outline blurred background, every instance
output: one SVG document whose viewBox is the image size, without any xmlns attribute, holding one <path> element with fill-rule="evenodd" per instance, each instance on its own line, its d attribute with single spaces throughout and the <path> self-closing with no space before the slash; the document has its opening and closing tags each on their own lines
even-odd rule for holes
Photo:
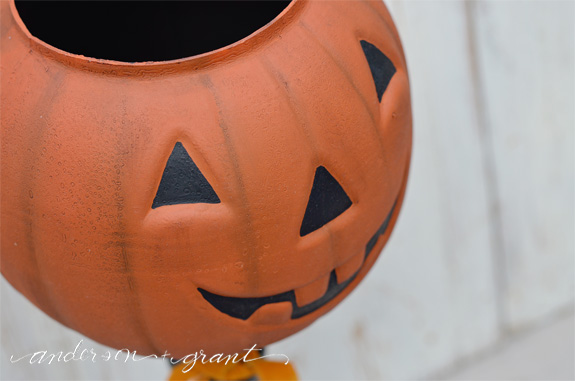
<svg viewBox="0 0 575 381">
<path fill-rule="evenodd" d="M 270 353 L 287 353 L 303 380 L 574 380 L 574 242 L 575 19 L 575 1 L 409 1 L 386 1 L 402 37 L 410 71 L 414 118 L 414 141 L 412 167 L 404 206 L 387 247 L 366 279 L 344 302 L 309 328 L 267 348 Z M 37 380 L 166 380 L 169 370 L 167 363 L 150 359 L 139 362 L 73 362 L 47 365 L 11 364 L 8 358 L 45 349 L 71 351 L 82 338 L 85 346 L 103 354 L 105 348 L 47 318 L 1 279 L 1 379 Z"/>
</svg>

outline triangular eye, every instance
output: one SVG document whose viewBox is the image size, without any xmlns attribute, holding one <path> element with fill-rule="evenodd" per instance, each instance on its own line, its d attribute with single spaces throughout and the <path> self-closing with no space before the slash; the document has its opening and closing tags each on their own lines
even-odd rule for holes
<svg viewBox="0 0 575 381">
<path fill-rule="evenodd" d="M 216 194 L 211 186 L 191 158 L 186 150 L 180 142 L 177 142 L 166 164 L 159 187 L 153 203 L 152 208 L 168 205 L 192 203 L 220 203 L 220 199 Z"/>
<path fill-rule="evenodd" d="M 310 196 L 300 231 L 300 236 L 304 236 L 318 229 L 337 217 L 350 207 L 352 203 L 350 199 L 344 190 L 334 177 L 329 173 L 325 167 L 321 166 L 316 169 L 315 176 Z"/>
<path fill-rule="evenodd" d="M 394 66 L 390 59 L 386 56 L 376 47 L 372 44 L 362 39 L 360 42 L 370 68 L 374 80 L 379 101 L 381 101 L 383 94 L 396 71 Z"/>
</svg>

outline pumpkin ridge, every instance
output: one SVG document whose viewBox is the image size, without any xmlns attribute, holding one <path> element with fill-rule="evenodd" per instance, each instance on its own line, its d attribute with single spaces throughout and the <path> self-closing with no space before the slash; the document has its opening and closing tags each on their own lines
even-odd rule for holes
<svg viewBox="0 0 575 381">
<path fill-rule="evenodd" d="M 126 192 L 126 187 L 122 186 L 125 182 L 124 170 L 116 171 L 113 183 L 117 186 L 114 196 L 114 200 L 116 205 L 117 215 L 116 243 L 120 250 L 119 257 L 127 285 L 130 292 L 124 293 L 124 297 L 127 302 L 126 315 L 130 316 L 131 324 L 134 330 L 140 332 L 139 336 L 145 343 L 145 344 L 155 352 L 159 352 L 152 338 L 151 331 L 146 324 L 145 319 L 146 314 L 143 313 L 142 303 L 139 294 L 139 288 L 137 284 L 137 276 L 133 270 L 128 249 L 131 244 L 125 239 L 129 231 L 129 227 L 124 220 L 125 201 L 129 195 Z M 123 164 L 122 168 L 126 168 L 130 158 L 128 154 L 129 150 L 130 134 L 129 129 L 125 128 L 118 128 L 115 135 L 116 141 L 115 150 L 116 148 L 116 162 Z M 120 125 L 124 127 L 126 123 L 127 112 L 126 101 L 122 100 L 121 108 L 122 114 L 120 118 Z"/>
<path fill-rule="evenodd" d="M 298 121 L 298 125 L 306 136 L 307 140 L 306 141 L 313 152 L 315 157 L 314 158 L 316 163 L 320 164 L 319 154 L 315 137 L 312 130 L 309 127 L 304 118 L 299 111 L 302 108 L 298 105 L 302 103 L 293 92 L 290 87 L 289 83 L 285 79 L 285 77 L 281 71 L 271 62 L 265 57 L 265 56 L 260 58 L 263 66 L 278 85 L 278 87 L 282 89 L 282 93 L 290 110 L 294 115 L 296 120 Z"/>
<path fill-rule="evenodd" d="M 28 50 L 22 54 L 22 55 L 20 59 L 15 63 L 15 67 L 9 75 L 9 77 L 4 74 L 2 76 L 2 84 L 3 86 L 6 79 L 7 83 L 11 83 L 11 80 L 19 70 L 23 67 L 23 62 L 24 64 L 27 59 L 32 59 L 34 55 Z M 8 77 L 8 79 L 4 78 Z"/>
<path fill-rule="evenodd" d="M 340 72 L 344 75 L 348 82 L 367 109 L 371 119 L 375 124 L 375 118 L 369 110 L 369 106 L 365 97 L 356 85 L 351 76 L 345 68 L 341 61 L 337 58 L 334 55 L 330 48 L 324 45 L 319 36 L 304 22 L 301 19 L 299 23 L 302 28 L 317 44 L 322 50 L 338 68 Z"/>
<path fill-rule="evenodd" d="M 284 78 L 282 73 L 270 62 L 266 59 L 262 59 L 265 68 L 274 72 L 276 80 L 283 91 L 282 91 L 290 108 L 301 126 L 304 133 L 308 138 L 308 142 L 314 154 L 315 164 L 317 166 L 322 166 L 322 162 L 318 147 L 313 130 L 309 128 L 307 123 L 303 122 L 304 118 L 298 110 L 305 110 L 307 109 L 299 106 L 302 102 L 298 99 L 297 95 L 291 91 L 289 84 Z M 326 223 L 323 227 L 328 236 L 329 241 L 330 257 L 332 260 L 331 267 L 334 268 L 336 263 L 336 256 L 334 252 L 334 241 L 331 229 Z M 313 187 L 313 183 L 317 167 L 312 166 L 312 170 L 309 177 L 312 179 L 309 190 L 310 192 Z M 309 200 L 309 196 L 304 205 L 302 219 L 303 221 Z M 301 226 L 296 228 L 300 230 Z M 302 237 L 300 232 L 300 239 Z"/>
<path fill-rule="evenodd" d="M 257 246 L 257 241 L 254 232 L 248 227 L 253 226 L 252 222 L 253 218 L 248 207 L 249 204 L 243 179 L 241 170 L 239 166 L 238 156 L 235 150 L 228 131 L 228 126 L 226 122 L 226 118 L 223 112 L 221 102 L 216 89 L 209 76 L 203 74 L 201 79 L 205 86 L 211 94 L 218 109 L 218 124 L 222 132 L 228 154 L 231 160 L 239 190 L 240 206 L 243 212 L 242 214 L 245 221 L 244 228 L 244 236 L 248 238 L 249 246 L 249 250 L 253 252 L 253 248 Z M 257 255 L 252 255 L 249 251 L 246 259 L 249 264 L 246 269 L 246 273 L 252 273 L 254 276 L 247 277 L 251 287 L 257 288 L 259 284 L 258 271 L 249 271 L 258 267 Z"/>
<path fill-rule="evenodd" d="M 36 298 L 42 308 L 48 310 L 51 315 L 69 325 L 58 307 L 58 303 L 46 281 L 40 267 L 36 242 L 37 238 L 33 215 L 31 213 L 35 213 L 34 206 L 33 195 L 37 189 L 35 175 L 24 178 L 20 185 L 22 189 L 20 193 L 24 198 L 21 199 L 22 203 L 22 210 L 28 210 L 28 213 L 23 213 L 25 224 L 28 228 L 26 231 L 26 242 L 31 251 L 30 259 L 37 282 L 27 282 L 34 285 L 35 293 L 40 296 Z M 53 101 L 58 97 L 65 82 L 66 75 L 64 71 L 60 71 L 55 74 L 50 76 L 51 81 L 46 87 L 44 92 L 35 105 L 29 109 L 33 110 L 30 119 L 34 116 L 35 122 L 27 123 L 33 133 L 26 134 L 29 136 L 26 146 L 31 147 L 41 147 L 40 142 L 46 139 L 45 128 L 34 128 L 35 125 L 45 125 L 44 119 L 37 119 L 39 114 L 43 117 L 49 115 Z M 27 169 L 33 166 L 38 166 L 40 162 L 40 154 L 33 151 L 26 151 L 27 158 L 21 161 L 23 167 L 20 173 L 30 173 Z M 28 197 L 30 191 L 32 196 Z M 28 54 L 28 56 L 33 56 L 33 54 Z"/>
<path fill-rule="evenodd" d="M 371 3 L 370 1 L 363 2 L 371 11 L 370 13 L 375 13 L 384 25 L 388 32 L 390 32 L 394 38 L 394 41 L 397 46 L 401 46 L 401 41 L 398 33 L 396 29 L 393 24 L 393 21 L 390 14 L 387 11 L 387 9 L 383 9 L 387 14 L 390 20 L 387 20 L 385 16 L 381 14 L 381 10 L 376 9 L 376 5 Z M 404 67 L 406 63 L 404 55 L 402 51 L 401 57 L 403 60 L 402 64 Z"/>
<path fill-rule="evenodd" d="M 313 152 L 316 165 L 321 165 L 320 155 L 314 132 L 309 127 L 304 118 L 298 110 L 306 110 L 300 106 L 299 106 L 302 102 L 298 99 L 297 95 L 291 91 L 289 84 L 285 79 L 280 70 L 275 67 L 269 60 L 262 58 L 261 60 L 265 69 L 275 74 L 272 76 L 278 84 L 281 89 L 290 110 L 291 110 L 303 132 L 307 138 L 307 142 Z M 334 267 L 335 261 L 335 256 L 333 252 L 333 238 L 329 226 L 324 226 L 329 237 L 332 262 L 332 267 Z M 315 169 L 311 166 L 312 170 L 310 173 L 312 180 L 315 176 Z M 303 210 L 305 216 L 305 211 L 307 207 L 308 199 L 307 200 Z M 296 228 L 297 230 L 301 230 L 301 226 Z M 313 187 L 313 179 L 311 184 Z"/>
<path fill-rule="evenodd" d="M 378 143 L 381 148 L 383 154 L 382 157 L 385 163 L 387 163 L 385 149 L 383 143 L 383 138 L 379 126 L 379 120 L 371 113 L 370 108 L 366 100 L 360 92 L 354 83 L 351 77 L 346 70 L 342 67 L 338 61 L 327 48 L 321 42 L 316 34 L 310 29 L 300 20 L 301 29 L 305 30 L 312 38 L 322 50 L 330 59 L 337 67 L 341 73 L 345 76 L 350 85 L 355 91 L 360 102 L 364 107 L 365 111 L 371 120 L 378 139 L 377 138 Z M 358 46 L 360 46 L 359 41 L 358 42 Z"/>
</svg>

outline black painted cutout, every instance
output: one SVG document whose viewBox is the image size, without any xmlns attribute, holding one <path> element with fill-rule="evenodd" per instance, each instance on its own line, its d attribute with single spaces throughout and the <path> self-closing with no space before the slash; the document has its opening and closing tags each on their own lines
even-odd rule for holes
<svg viewBox="0 0 575 381">
<path fill-rule="evenodd" d="M 381 101 L 383 94 L 396 71 L 394 66 L 390 59 L 386 56 L 376 47 L 372 44 L 364 40 L 360 41 L 363 50 L 366 57 L 374 80 L 379 101 Z"/>
<path fill-rule="evenodd" d="M 279 294 L 265 297 L 243 298 L 227 297 L 211 293 L 198 287 L 198 290 L 207 301 L 220 311 L 232 317 L 246 320 L 259 308 L 264 305 L 271 303 L 286 302 L 284 301 L 295 302 L 295 294 L 293 290 Z"/>
<path fill-rule="evenodd" d="M 177 142 L 166 164 L 158 190 L 153 203 L 152 208 L 168 205 L 192 203 L 220 203 L 220 200 L 211 186 L 191 158 L 186 150 L 180 142 Z"/>
<path fill-rule="evenodd" d="M 269 296 L 248 298 L 234 297 L 228 297 L 215 294 L 200 288 L 198 290 L 204 298 L 208 302 L 219 311 L 231 317 L 246 320 L 258 309 L 267 304 L 284 302 L 288 302 L 292 304 L 292 311 L 291 318 L 296 319 L 300 318 L 317 310 L 325 305 L 342 292 L 357 276 L 364 266 L 362 265 L 353 275 L 343 282 L 338 283 L 335 269 L 331 271 L 328 288 L 324 295 L 318 299 L 306 305 L 302 306 L 297 305 L 294 289 L 292 290 Z M 378 229 L 371 238 L 366 245 L 364 263 L 368 256 L 373 250 L 379 237 L 385 234 L 396 207 L 398 196 L 387 216 Z"/>
<path fill-rule="evenodd" d="M 329 302 L 345 289 L 355 278 L 359 271 L 343 282 L 338 284 L 335 269 L 330 274 L 328 289 L 322 297 L 304 306 L 298 306 L 296 300 L 295 293 L 293 290 L 270 296 L 263 297 L 245 298 L 227 297 L 215 294 L 200 288 L 197 289 L 207 301 L 220 311 L 232 317 L 244 320 L 247 320 L 256 310 L 265 305 L 273 303 L 288 302 L 292 303 L 292 310 L 291 319 L 297 319 L 315 311 Z"/>
<path fill-rule="evenodd" d="M 310 196 L 301 227 L 300 232 L 300 236 L 304 236 L 318 229 L 337 217 L 350 207 L 352 203 L 344 190 L 334 177 L 329 173 L 325 167 L 321 166 L 316 169 L 315 176 Z"/>
<path fill-rule="evenodd" d="M 383 223 L 370 239 L 366 245 L 364 260 L 366 259 L 371 252 L 375 246 L 380 236 L 385 234 L 386 231 L 396 206 L 397 198 Z"/>
</svg>

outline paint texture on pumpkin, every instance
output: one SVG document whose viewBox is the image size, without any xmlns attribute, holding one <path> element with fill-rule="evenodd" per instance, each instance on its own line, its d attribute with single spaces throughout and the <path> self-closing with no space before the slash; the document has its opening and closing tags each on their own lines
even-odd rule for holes
<svg viewBox="0 0 575 381">
<path fill-rule="evenodd" d="M 235 352 L 255 344 L 264 346 L 303 329 L 340 303 L 361 281 L 390 237 L 403 201 L 411 152 L 411 106 L 406 64 L 397 32 L 383 2 L 294 1 L 276 18 L 250 36 L 215 51 L 167 62 L 130 63 L 92 59 L 59 50 L 29 34 L 12 1 L 1 1 L 2 90 L 1 95 L 2 162 L 1 181 L 1 270 L 6 279 L 32 302 L 56 320 L 108 346 L 133 349 L 143 354 L 169 352 L 178 358 L 202 349 L 207 353 Z"/>
</svg>

